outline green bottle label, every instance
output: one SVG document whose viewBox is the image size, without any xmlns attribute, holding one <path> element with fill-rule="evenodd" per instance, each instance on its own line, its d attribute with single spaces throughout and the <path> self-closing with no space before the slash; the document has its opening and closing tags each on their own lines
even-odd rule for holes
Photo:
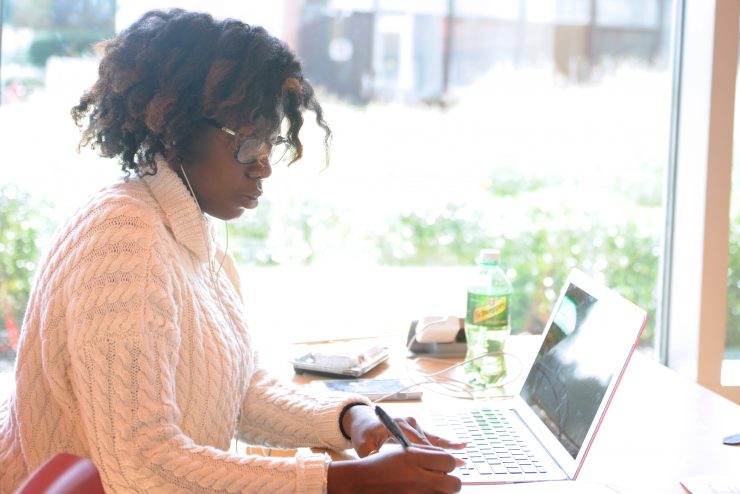
<svg viewBox="0 0 740 494">
<path fill-rule="evenodd" d="M 509 313 L 509 295 L 499 296 L 494 296 L 483 294 L 469 293 L 467 304 L 467 323 L 475 325 L 493 327 L 504 327 L 508 325 Z"/>
</svg>

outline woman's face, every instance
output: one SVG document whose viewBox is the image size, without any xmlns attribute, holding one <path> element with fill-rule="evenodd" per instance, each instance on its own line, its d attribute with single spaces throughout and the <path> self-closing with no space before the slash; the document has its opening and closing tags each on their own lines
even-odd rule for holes
<svg viewBox="0 0 740 494">
<path fill-rule="evenodd" d="M 272 171 L 266 153 L 255 157 L 258 161 L 246 165 L 236 161 L 235 150 L 243 136 L 263 135 L 266 142 L 270 139 L 269 133 L 260 132 L 256 126 L 236 127 L 229 127 L 240 134 L 237 138 L 214 126 L 205 122 L 195 134 L 183 159 L 182 169 L 175 170 L 182 178 L 186 178 L 202 211 L 214 217 L 224 220 L 234 219 L 242 215 L 245 209 L 252 209 L 257 207 L 262 191 L 262 180 L 270 176 Z"/>
</svg>

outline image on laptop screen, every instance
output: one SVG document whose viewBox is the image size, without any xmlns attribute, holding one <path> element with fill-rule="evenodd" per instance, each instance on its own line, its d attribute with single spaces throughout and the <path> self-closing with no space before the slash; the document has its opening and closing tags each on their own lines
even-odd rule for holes
<svg viewBox="0 0 740 494">
<path fill-rule="evenodd" d="M 618 352 L 619 345 L 613 345 L 609 335 L 611 327 L 606 319 L 608 311 L 601 311 L 598 300 L 572 283 L 567 288 L 553 317 L 545 338 L 522 389 L 521 396 L 571 455 L 576 458 L 613 376 L 614 363 L 611 356 Z"/>
</svg>

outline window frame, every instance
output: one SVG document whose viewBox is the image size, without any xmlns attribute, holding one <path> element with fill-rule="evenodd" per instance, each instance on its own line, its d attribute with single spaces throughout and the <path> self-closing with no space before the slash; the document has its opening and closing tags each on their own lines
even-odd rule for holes
<svg viewBox="0 0 740 494">
<path fill-rule="evenodd" d="M 725 349 L 727 313 L 730 206 L 732 178 L 733 134 L 739 36 L 740 0 L 680 0 L 678 10 L 680 41 L 677 47 L 680 62 L 677 99 L 678 104 L 674 109 L 674 136 L 671 153 L 675 158 L 670 165 L 673 177 L 669 177 L 668 210 L 673 209 L 666 217 L 669 224 L 667 228 L 663 296 L 665 300 L 660 360 L 665 364 L 710 389 L 740 404 L 740 386 L 721 386 L 721 371 Z"/>
</svg>

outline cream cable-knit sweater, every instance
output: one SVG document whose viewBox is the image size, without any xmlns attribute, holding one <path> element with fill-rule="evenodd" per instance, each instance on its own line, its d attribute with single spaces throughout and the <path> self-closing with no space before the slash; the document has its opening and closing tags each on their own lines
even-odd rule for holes
<svg viewBox="0 0 740 494">
<path fill-rule="evenodd" d="M 67 452 L 91 458 L 99 469 L 107 493 L 233 492 L 258 493 L 322 493 L 327 470 L 325 455 L 305 455 L 294 458 L 272 458 L 238 455 L 227 451 L 236 430 L 245 442 L 280 447 L 318 446 L 341 450 L 350 447 L 338 429 L 338 413 L 345 404 L 365 399 L 347 395 L 310 395 L 299 388 L 274 381 L 258 367 L 242 312 L 238 278 L 230 256 L 218 270 L 223 251 L 217 251 L 208 223 L 178 176 L 162 161 L 156 175 L 119 182 L 91 198 L 59 231 L 49 252 L 40 265 L 24 323 L 16 370 L 16 389 L 7 404 L 0 404 L 0 493 L 11 493 L 31 471 L 56 452 Z"/>
</svg>

